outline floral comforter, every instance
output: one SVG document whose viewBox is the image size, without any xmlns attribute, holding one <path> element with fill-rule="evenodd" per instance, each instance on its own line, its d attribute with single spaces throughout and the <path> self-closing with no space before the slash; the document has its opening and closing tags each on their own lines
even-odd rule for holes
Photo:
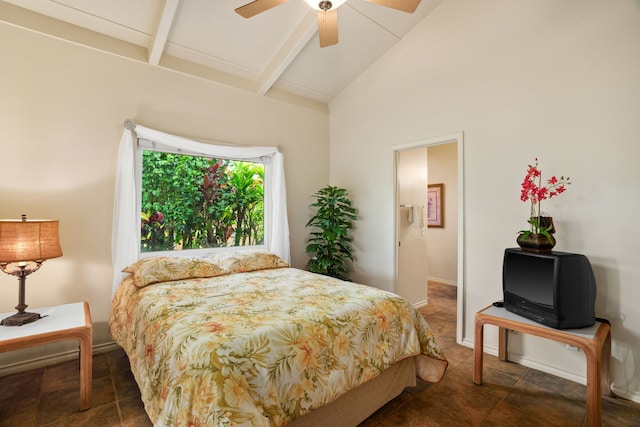
<svg viewBox="0 0 640 427">
<path fill-rule="evenodd" d="M 444 371 L 447 363 L 426 322 L 413 306 L 397 295 L 371 287 L 345 282 L 292 268 L 273 254 L 244 255 L 210 259 L 188 259 L 148 258 L 124 270 L 132 273 L 122 283 L 114 297 L 109 324 L 114 339 L 127 352 L 147 413 L 156 426 L 281 426 L 315 408 L 322 406 L 377 375 L 392 364 L 408 357 L 422 355 L 423 363 L 433 361 L 437 367 L 436 381 Z"/>
</svg>

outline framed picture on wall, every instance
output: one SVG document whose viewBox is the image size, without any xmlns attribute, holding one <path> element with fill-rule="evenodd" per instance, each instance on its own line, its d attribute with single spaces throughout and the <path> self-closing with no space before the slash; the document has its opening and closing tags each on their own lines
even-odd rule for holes
<svg viewBox="0 0 640 427">
<path fill-rule="evenodd" d="M 428 227 L 444 227 L 444 205 L 443 200 L 444 192 L 443 194 L 444 184 L 440 183 L 438 184 L 429 184 L 428 187 L 427 213 Z"/>
</svg>

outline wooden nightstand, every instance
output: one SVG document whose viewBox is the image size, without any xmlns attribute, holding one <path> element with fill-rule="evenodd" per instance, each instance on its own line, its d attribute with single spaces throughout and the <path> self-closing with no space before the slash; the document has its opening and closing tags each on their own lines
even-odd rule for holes
<svg viewBox="0 0 640 427">
<path fill-rule="evenodd" d="M 73 339 L 79 341 L 80 351 L 80 410 L 83 411 L 91 408 L 92 367 L 92 324 L 89 306 L 87 302 L 81 302 L 56 306 L 32 309 L 28 311 L 40 313 L 43 317 L 37 321 L 19 326 L 0 326 L 0 352 L 4 352 L 59 341 Z M 14 313 L 0 313 L 0 318 L 4 318 Z"/>
</svg>

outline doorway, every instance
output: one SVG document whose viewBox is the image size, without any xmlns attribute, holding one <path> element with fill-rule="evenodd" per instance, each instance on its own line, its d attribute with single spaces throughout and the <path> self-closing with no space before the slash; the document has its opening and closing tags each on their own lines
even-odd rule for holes
<svg viewBox="0 0 640 427">
<path fill-rule="evenodd" d="M 432 281 L 456 287 L 457 303 L 456 342 L 462 341 L 464 294 L 463 265 L 464 243 L 463 216 L 463 136 L 462 132 L 394 146 L 395 176 L 395 224 L 396 238 L 394 291 L 418 307 L 428 304 L 429 296 L 427 282 Z M 441 218 L 434 222 L 435 211 L 429 210 L 428 197 L 434 194 L 427 189 L 430 184 L 438 184 L 442 205 Z M 441 225 L 434 227 L 428 227 L 431 214 L 431 225 Z"/>
</svg>

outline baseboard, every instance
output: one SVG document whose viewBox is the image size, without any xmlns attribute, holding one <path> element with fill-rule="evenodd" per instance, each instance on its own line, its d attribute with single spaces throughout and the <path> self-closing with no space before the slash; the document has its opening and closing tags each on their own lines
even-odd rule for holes
<svg viewBox="0 0 640 427">
<path fill-rule="evenodd" d="M 514 363 L 544 372 L 566 379 L 585 385 L 586 385 L 586 376 L 577 375 L 573 373 L 566 371 L 544 364 L 539 363 L 534 360 L 511 353 L 510 352 L 508 362 Z M 485 345 L 484 349 L 484 353 L 498 357 L 498 351 L 497 347 L 489 346 Z M 464 344 L 469 347 L 474 348 L 474 343 L 469 340 L 465 340 Z"/>
<path fill-rule="evenodd" d="M 114 342 L 107 342 L 109 343 L 105 343 L 93 346 L 93 353 L 94 355 L 107 353 L 121 348 L 119 345 Z"/>
<path fill-rule="evenodd" d="M 534 369 L 554 375 L 558 377 L 573 381 L 586 386 L 586 376 L 577 375 L 573 373 L 544 364 L 542 364 L 531 359 L 517 355 L 509 354 L 509 362 L 515 363 Z M 622 389 L 616 386 L 613 382 L 610 387 L 611 392 L 617 397 L 628 400 L 633 402 L 640 403 L 640 393 Z M 486 353 L 498 357 L 498 351 L 497 347 L 485 346 L 484 351 Z M 465 338 L 461 344 L 474 349 L 474 342 Z"/>
<path fill-rule="evenodd" d="M 416 309 L 422 308 L 423 307 L 427 305 L 428 305 L 428 300 L 424 300 L 413 304 Z"/>
<path fill-rule="evenodd" d="M 428 282 L 434 282 L 439 284 L 443 284 L 453 286 L 457 286 L 457 282 L 454 280 L 449 280 L 432 277 L 429 277 L 427 278 Z"/>
<path fill-rule="evenodd" d="M 474 349 L 474 343 L 473 341 L 468 339 L 469 338 L 465 338 L 458 344 L 465 346 L 469 348 Z M 497 355 L 497 350 L 496 348 L 496 352 L 494 355 L 498 356 Z M 490 351 L 487 351 L 487 353 L 492 354 Z"/>
<path fill-rule="evenodd" d="M 40 357 L 28 360 L 5 365 L 0 368 L 0 376 L 5 376 L 18 373 L 53 365 L 71 360 L 78 359 L 79 355 L 79 350 L 71 350 L 64 352 Z M 120 348 L 117 344 L 113 342 L 95 345 L 94 345 L 92 350 L 94 355 L 106 353 Z"/>
<path fill-rule="evenodd" d="M 615 383 L 611 383 L 611 390 L 614 395 L 621 398 L 638 403 L 640 403 L 640 393 L 623 389 L 617 387 Z"/>
</svg>

